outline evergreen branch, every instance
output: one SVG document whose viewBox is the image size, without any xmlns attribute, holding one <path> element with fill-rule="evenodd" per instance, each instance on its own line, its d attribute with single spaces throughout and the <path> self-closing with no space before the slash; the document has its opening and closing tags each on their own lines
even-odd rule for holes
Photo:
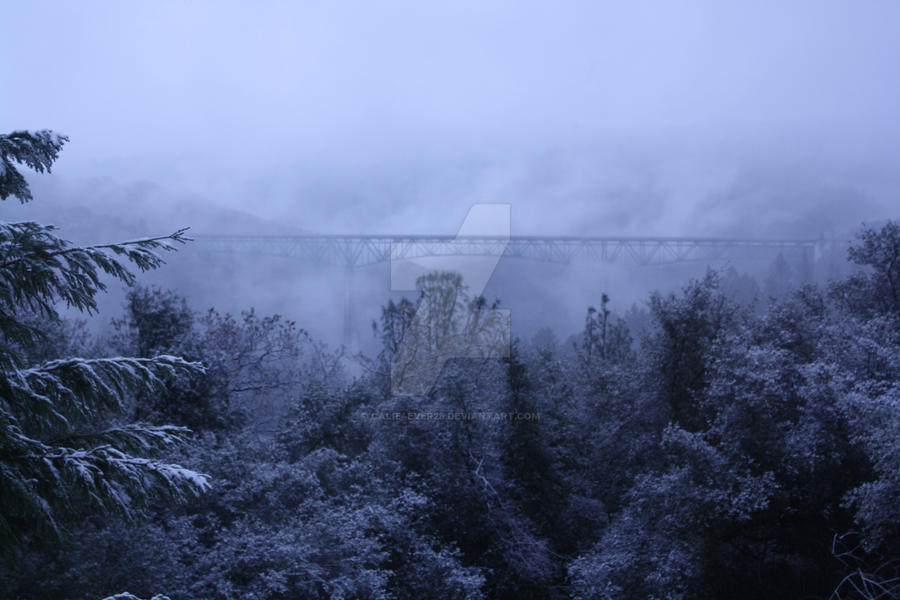
<svg viewBox="0 0 900 600">
<path fill-rule="evenodd" d="M 69 138 L 64 135 L 57 134 L 49 130 L 42 130 L 35 132 L 17 131 L 4 135 L 0 135 L 0 199 L 4 200 L 10 196 L 16 196 L 23 204 L 33 199 L 27 182 L 12 162 L 23 164 L 40 173 L 49 172 L 63 145 Z"/>
<path fill-rule="evenodd" d="M 116 510 L 129 517 L 135 514 L 136 509 L 155 498 L 163 498 L 170 501 L 201 493 L 209 487 L 208 477 L 179 465 L 132 455 L 110 444 L 105 444 L 89 448 L 73 448 L 49 445 L 23 434 L 15 424 L 8 422 L 4 435 L 6 442 L 0 462 L 0 482 L 3 488 L 0 506 L 5 517 L 37 523 L 59 536 L 60 530 L 56 513 L 76 513 L 80 497 L 102 510 Z M 142 434 L 136 426 L 125 433 L 132 438 L 143 438 L 141 444 L 154 437 L 158 445 L 167 446 L 181 441 L 186 431 L 182 428 L 147 428 Z M 106 434 L 111 441 L 124 431 L 107 430 Z M 62 497 L 55 491 L 61 488 L 69 491 Z"/>
<path fill-rule="evenodd" d="M 167 235 L 126 241 L 115 243 L 101 244 L 86 246 L 62 248 L 58 250 L 43 252 L 36 250 L 0 264 L 0 269 L 9 267 L 17 262 L 31 258 L 46 258 L 81 252 L 90 252 L 102 250 L 112 250 L 118 254 L 122 253 L 123 248 L 136 245 L 143 246 L 152 245 L 153 248 L 161 248 L 171 251 L 175 248 L 167 244 L 161 243 L 165 240 L 171 240 L 181 243 L 185 243 L 194 240 L 184 235 L 191 227 L 185 227 Z M 20 225 L 31 224 L 31 222 L 23 223 L 8 223 L 3 225 L 9 227 Z M 45 226 L 38 225 L 48 231 L 56 228 L 51 225 Z M 61 240 L 65 244 L 69 243 Z"/>
<path fill-rule="evenodd" d="M 143 600 L 143 599 L 128 592 L 122 592 L 105 598 L 102 600 Z M 168 596 L 157 594 L 148 600 L 170 600 Z"/>
<path fill-rule="evenodd" d="M 97 310 L 96 294 L 106 289 L 104 274 L 130 285 L 136 280 L 129 266 L 145 271 L 159 267 L 164 261 L 156 251 L 174 251 L 177 244 L 189 241 L 183 228 L 169 235 L 109 244 L 75 246 L 55 235 L 55 227 L 34 222 L 0 223 L 0 539 L 2 548 L 15 548 L 27 535 L 60 534 L 61 524 L 77 518 L 88 508 L 116 510 L 130 517 L 153 498 L 176 501 L 209 488 L 208 477 L 177 465 L 146 457 L 183 441 L 190 431 L 176 426 L 153 426 L 137 423 L 102 428 L 112 414 L 124 412 L 133 393 L 162 391 L 173 379 L 205 371 L 202 365 L 167 355 L 151 358 L 66 358 L 23 369 L 22 350 L 39 339 L 43 333 L 22 317 L 30 313 L 55 320 L 58 301 L 88 313 Z M 68 137 L 45 130 L 36 132 L 19 131 L 0 136 L 0 200 L 14 195 L 23 203 L 32 199 L 28 184 L 16 165 L 24 165 L 39 173 L 48 172 Z"/>
<path fill-rule="evenodd" d="M 66 248 L 41 254 L 34 252 L 0 264 L 0 268 L 5 268 L 19 261 L 34 257 L 46 258 L 81 252 L 90 252 L 102 250 L 112 250 L 118 254 L 127 253 L 122 251 L 123 248 L 136 245 L 144 246 L 151 245 L 155 248 L 160 248 L 171 251 L 175 248 L 162 242 L 166 240 L 172 240 L 181 243 L 185 243 L 194 240 L 184 235 L 191 227 L 185 227 L 167 235 L 148 238 L 143 238 L 115 243 L 91 245 L 92 246 L 72 247 Z"/>
<path fill-rule="evenodd" d="M 128 358 L 124 357 L 91 359 L 73 358 L 51 361 L 30 369 L 15 369 L 0 377 L 0 391 L 6 404 L 28 417 L 23 425 L 34 431 L 68 431 L 72 429 L 71 418 L 81 421 L 101 417 L 103 413 L 123 410 L 126 397 L 131 393 L 138 392 L 154 393 L 164 388 L 167 381 L 205 371 L 202 364 L 189 362 L 174 356 L 163 355 L 152 358 Z"/>
<path fill-rule="evenodd" d="M 192 431 L 185 427 L 170 425 L 155 426 L 143 423 L 134 423 L 118 427 L 112 427 L 99 431 L 74 433 L 51 440 L 47 443 L 54 446 L 67 446 L 80 447 L 105 445 L 123 449 L 131 453 L 142 452 L 158 452 L 182 442 Z"/>
<path fill-rule="evenodd" d="M 12 307 L 24 305 L 41 314 L 52 316 L 56 314 L 53 305 L 59 300 L 63 300 L 69 305 L 88 312 L 96 311 L 95 294 L 106 289 L 105 283 L 100 279 L 99 270 L 129 285 L 133 284 L 135 277 L 117 256 L 123 257 L 143 271 L 157 268 L 164 262 L 155 250 L 174 251 L 174 246 L 169 242 L 184 243 L 191 240 L 185 236 L 186 227 L 168 235 L 103 245 L 75 247 L 53 234 L 54 227 L 31 222 L 16 223 L 0 223 L 0 312 L 13 312 Z"/>
</svg>

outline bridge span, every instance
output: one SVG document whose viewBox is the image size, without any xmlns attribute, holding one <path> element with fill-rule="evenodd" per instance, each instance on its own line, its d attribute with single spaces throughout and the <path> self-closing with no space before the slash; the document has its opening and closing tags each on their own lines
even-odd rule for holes
<svg viewBox="0 0 900 600">
<path fill-rule="evenodd" d="M 822 241 L 813 239 L 717 238 L 699 237 L 642 237 L 492 236 L 416 235 L 368 235 L 309 234 L 284 236 L 270 235 L 194 235 L 195 239 L 206 249 L 298 258 L 305 261 L 344 267 L 349 269 L 393 261 L 442 256 L 495 256 L 567 264 L 578 262 L 622 262 L 638 266 L 657 265 L 684 262 L 713 262 L 772 258 L 780 252 L 815 260 L 821 251 Z"/>
</svg>

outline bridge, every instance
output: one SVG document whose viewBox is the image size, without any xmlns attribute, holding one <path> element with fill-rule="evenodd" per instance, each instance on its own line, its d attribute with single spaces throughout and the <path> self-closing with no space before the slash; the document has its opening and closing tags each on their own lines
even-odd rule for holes
<svg viewBox="0 0 900 600">
<path fill-rule="evenodd" d="M 622 262 L 638 266 L 658 265 L 685 262 L 718 262 L 731 260 L 770 259 L 781 252 L 814 260 L 820 254 L 822 241 L 813 239 L 781 239 L 678 237 L 598 237 L 520 236 L 380 235 L 309 234 L 285 236 L 257 235 L 194 235 L 202 247 L 212 250 L 296 258 L 304 261 L 343 267 L 349 269 L 393 261 L 442 256 L 488 256 L 534 260 L 565 264 L 580 262 Z"/>
</svg>

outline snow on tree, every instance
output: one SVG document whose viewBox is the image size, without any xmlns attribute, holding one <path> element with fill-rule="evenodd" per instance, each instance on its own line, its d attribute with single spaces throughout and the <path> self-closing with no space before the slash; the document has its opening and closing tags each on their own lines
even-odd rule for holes
<svg viewBox="0 0 900 600">
<path fill-rule="evenodd" d="M 68 141 L 68 137 L 48 130 L 42 130 L 36 132 L 16 131 L 6 135 L 0 135 L 0 199 L 5 200 L 10 196 L 15 196 L 23 203 L 30 201 L 32 197 L 27 181 L 16 168 L 13 163 L 23 164 L 38 172 L 50 172 L 52 164 L 56 159 L 64 143 Z"/>
<path fill-rule="evenodd" d="M 128 263 L 143 271 L 158 268 L 163 262 L 158 251 L 169 251 L 188 240 L 183 229 L 167 236 L 77 248 L 56 235 L 54 226 L 32 222 L 0 223 L 0 546 L 6 559 L 11 558 L 24 537 L 60 535 L 67 520 L 87 510 L 115 510 L 131 516 L 150 500 L 177 500 L 204 490 L 209 485 L 205 476 L 154 456 L 184 439 L 190 430 L 180 427 L 129 423 L 123 416 L 133 393 L 164 391 L 167 383 L 177 377 L 202 371 L 202 365 L 168 355 L 145 358 L 65 358 L 34 365 L 24 364 L 24 348 L 44 337 L 39 324 L 22 316 L 36 313 L 46 321 L 58 321 L 57 307 L 60 303 L 90 313 L 97 311 L 96 295 L 105 289 L 104 274 L 129 285 L 136 281 Z M 33 133 L 22 131 L 0 136 L 0 198 L 15 197 L 24 203 L 32 199 L 28 184 L 15 165 L 24 165 L 38 172 L 49 171 L 67 137 L 46 130 Z"/>
</svg>

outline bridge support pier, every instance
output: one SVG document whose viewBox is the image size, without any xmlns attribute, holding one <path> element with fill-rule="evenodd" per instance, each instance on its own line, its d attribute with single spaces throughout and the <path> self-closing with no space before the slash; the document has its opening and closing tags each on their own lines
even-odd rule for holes
<svg viewBox="0 0 900 600">
<path fill-rule="evenodd" d="M 354 348 L 356 340 L 353 318 L 353 288 L 354 270 L 351 265 L 345 265 L 343 276 L 344 291 L 343 306 L 343 345 L 349 349 Z"/>
</svg>

